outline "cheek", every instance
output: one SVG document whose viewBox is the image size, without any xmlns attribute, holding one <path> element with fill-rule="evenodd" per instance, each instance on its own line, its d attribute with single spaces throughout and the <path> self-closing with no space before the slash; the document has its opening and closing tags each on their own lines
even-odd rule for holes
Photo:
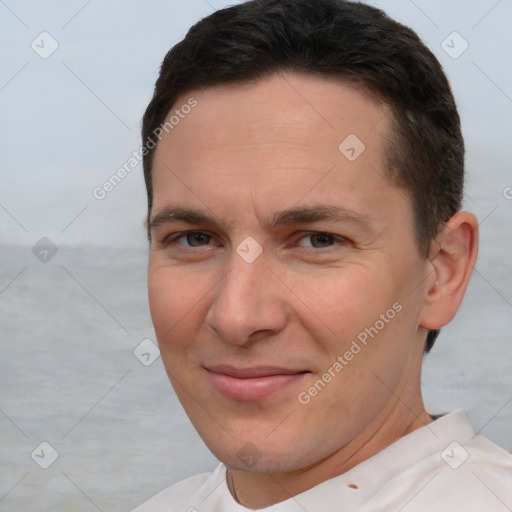
<svg viewBox="0 0 512 512">
<path fill-rule="evenodd" d="M 318 323 L 328 327 L 320 330 L 310 323 L 306 328 L 323 354 L 321 358 L 322 363 L 318 365 L 316 379 L 331 368 L 336 375 L 328 390 L 318 402 L 328 404 L 334 402 L 353 413 L 363 407 L 360 403 L 352 403 L 349 397 L 356 393 L 366 399 L 361 403 L 380 402 L 389 398 L 387 388 L 379 384 L 370 369 L 382 377 L 389 385 L 393 385 L 408 356 L 409 348 L 400 341 L 414 338 L 414 327 L 407 317 L 410 307 L 405 301 L 396 276 L 391 276 L 389 272 L 378 272 L 362 266 L 346 272 L 339 272 L 331 278 L 318 281 L 314 292 L 311 284 L 308 289 L 304 281 L 304 296 L 308 297 L 308 303 L 322 321 Z"/>
<path fill-rule="evenodd" d="M 380 281 L 377 273 L 370 268 L 362 265 L 348 269 L 335 269 L 331 272 L 319 275 L 314 278 L 310 276 L 293 277 L 294 288 L 305 306 L 304 310 L 314 322 L 319 323 L 326 335 L 326 342 L 333 345 L 336 350 L 342 349 L 340 343 L 347 344 L 369 325 L 373 325 L 381 313 L 385 313 L 393 305 L 392 292 L 387 283 Z M 315 332 L 312 323 L 309 330 Z"/>
<path fill-rule="evenodd" d="M 201 302 L 206 298 L 209 288 L 205 282 L 180 270 L 155 264 L 150 260 L 148 275 L 148 294 L 150 311 L 155 331 L 162 352 L 177 350 L 186 346 L 193 339 L 189 336 L 195 329 L 197 324 L 194 320 L 201 308 Z"/>
</svg>

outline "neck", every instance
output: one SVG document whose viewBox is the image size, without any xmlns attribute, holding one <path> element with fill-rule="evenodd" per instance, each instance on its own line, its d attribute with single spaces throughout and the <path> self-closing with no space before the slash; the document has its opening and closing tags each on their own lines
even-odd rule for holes
<svg viewBox="0 0 512 512">
<path fill-rule="evenodd" d="M 402 437 L 432 422 L 432 418 L 425 410 L 420 392 L 412 403 L 410 400 L 405 401 L 397 397 L 377 417 L 370 425 L 354 439 L 326 458 L 310 466 L 287 472 L 270 474 L 230 471 L 228 479 L 228 485 L 233 496 L 240 504 L 253 509 L 267 507 L 295 496 L 327 480 L 345 473 L 359 464 L 368 459 Z"/>
</svg>

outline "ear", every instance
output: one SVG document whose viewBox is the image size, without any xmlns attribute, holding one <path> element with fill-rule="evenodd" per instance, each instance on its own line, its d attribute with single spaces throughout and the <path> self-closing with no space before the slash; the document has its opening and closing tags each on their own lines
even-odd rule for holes
<svg viewBox="0 0 512 512">
<path fill-rule="evenodd" d="M 419 326 L 432 330 L 441 328 L 452 320 L 460 306 L 476 262 L 478 250 L 478 222 L 474 215 L 468 212 L 459 211 L 449 220 L 440 234 L 431 244 L 431 252 L 429 258 L 434 270 L 428 280 L 429 286 L 420 318 Z"/>
</svg>

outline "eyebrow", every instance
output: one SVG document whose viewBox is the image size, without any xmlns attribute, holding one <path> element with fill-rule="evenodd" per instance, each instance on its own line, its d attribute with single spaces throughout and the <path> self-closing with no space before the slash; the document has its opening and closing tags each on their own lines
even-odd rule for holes
<svg viewBox="0 0 512 512">
<path fill-rule="evenodd" d="M 368 216 L 334 205 L 314 205 L 305 207 L 295 207 L 278 212 L 274 212 L 270 217 L 267 225 L 271 230 L 281 226 L 297 224 L 310 224 L 315 222 L 324 221 L 346 222 L 355 223 L 366 229 L 372 229 L 373 223 Z M 181 222 L 193 225 L 202 225 L 218 229 L 220 225 L 225 223 L 217 221 L 214 217 L 207 214 L 202 211 L 180 206 L 167 206 L 161 210 L 150 220 L 149 227 L 152 230 L 162 225 L 175 222 Z"/>
</svg>

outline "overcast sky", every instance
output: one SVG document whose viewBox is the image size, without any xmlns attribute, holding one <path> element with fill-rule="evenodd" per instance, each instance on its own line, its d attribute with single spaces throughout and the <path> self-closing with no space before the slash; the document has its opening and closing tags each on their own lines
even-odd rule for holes
<svg viewBox="0 0 512 512">
<path fill-rule="evenodd" d="M 127 177 L 100 201 L 93 196 L 93 190 L 103 184 L 139 147 L 140 118 L 151 95 L 159 66 L 166 51 L 183 36 L 190 25 L 213 10 L 234 3 L 220 0 L 157 1 L 85 0 L 59 1 L 8 0 L 0 2 L 0 106 L 1 132 L 0 243 L 31 245 L 45 235 L 59 246 L 145 247 L 145 240 L 142 225 L 146 204 L 141 165 L 136 166 Z M 493 212 L 486 222 L 494 238 L 512 212 L 512 201 L 505 198 L 503 192 L 512 182 L 510 167 L 511 156 L 512 78 L 511 56 L 512 38 L 512 2 L 503 0 L 384 0 L 372 2 L 400 21 L 414 28 L 441 61 L 452 83 L 461 114 L 467 147 L 468 189 L 466 206 L 474 211 L 480 219 Z"/>
</svg>

